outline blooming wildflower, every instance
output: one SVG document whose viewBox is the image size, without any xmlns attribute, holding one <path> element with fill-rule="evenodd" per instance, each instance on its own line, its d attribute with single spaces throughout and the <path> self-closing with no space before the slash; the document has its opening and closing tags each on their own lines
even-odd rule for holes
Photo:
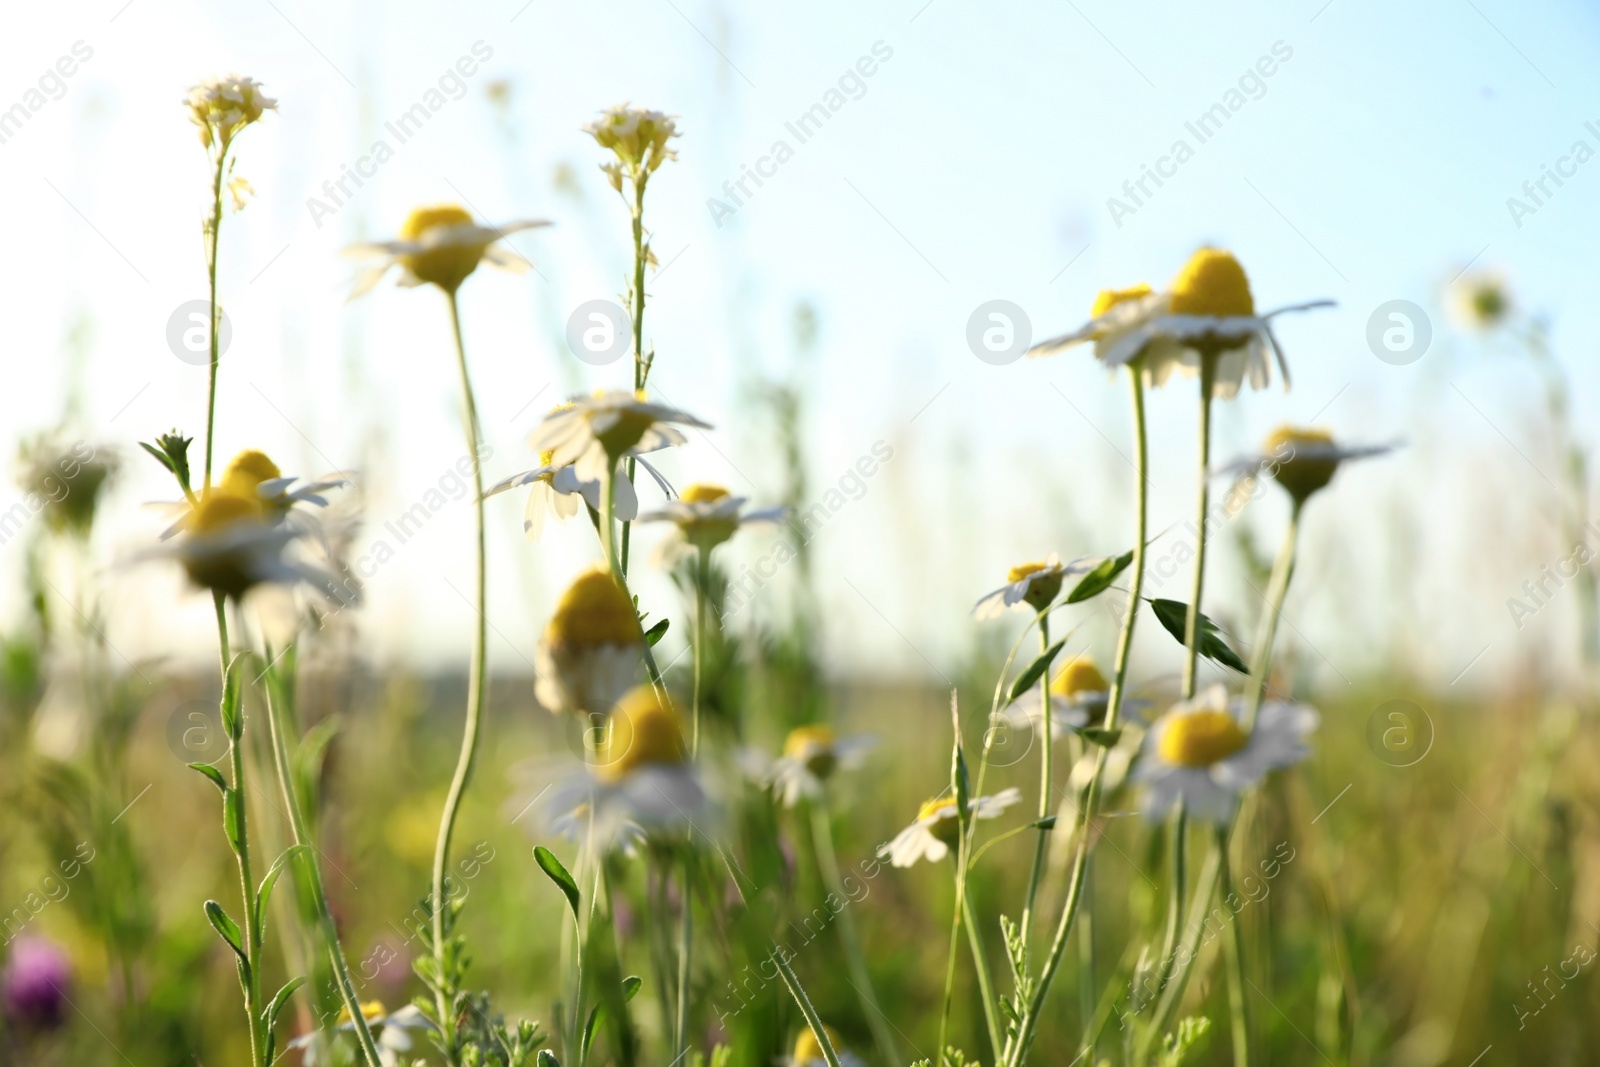
<svg viewBox="0 0 1600 1067">
<path fill-rule="evenodd" d="M 785 807 L 794 807 L 802 798 L 815 799 L 822 797 L 826 782 L 839 770 L 858 768 L 876 744 L 876 739 L 868 735 L 839 738 L 831 727 L 824 724 L 797 727 L 787 735 L 782 755 L 765 769 L 763 776 L 776 791 Z"/>
<path fill-rule="evenodd" d="M 285 556 L 285 549 L 302 534 L 286 524 L 271 521 L 262 498 L 242 496 L 218 487 L 205 492 L 181 523 L 182 535 L 134 557 L 138 559 L 170 558 L 180 564 L 194 585 L 237 599 L 256 586 L 265 583 L 293 584 L 304 581 L 334 595 L 335 579 L 312 565 Z"/>
<path fill-rule="evenodd" d="M 1235 257 L 1224 250 L 1202 248 L 1191 257 L 1166 291 L 1153 291 L 1147 284 L 1102 292 L 1095 302 L 1090 321 L 1077 331 L 1033 345 L 1030 355 L 1050 355 L 1077 344 L 1093 342 L 1095 357 L 1112 368 L 1139 360 L 1149 383 L 1160 386 L 1174 370 L 1191 376 L 1199 370 L 1202 353 L 1215 356 L 1214 392 L 1217 397 L 1233 397 L 1246 377 L 1257 390 L 1270 383 L 1269 351 L 1275 356 L 1288 388 L 1289 370 L 1271 327 L 1271 319 L 1282 313 L 1332 305 L 1330 301 L 1314 301 L 1257 315 L 1247 276 Z"/>
<path fill-rule="evenodd" d="M 1068 730 L 1078 730 L 1103 722 L 1109 698 L 1109 684 L 1091 658 L 1086 655 L 1079 655 L 1072 658 L 1055 676 L 1049 687 L 1051 712 L 1052 737 L 1059 739 Z M 1037 687 L 1032 687 L 1008 707 L 1004 713 L 1010 725 L 1019 726 L 1027 723 L 1038 727 L 1042 722 L 1042 702 Z M 1124 702 L 1124 709 L 1130 708 L 1133 702 Z"/>
<path fill-rule="evenodd" d="M 690 762 L 680 716 L 672 701 L 647 684 L 633 688 L 614 705 L 586 772 L 551 790 L 549 808 L 554 814 L 551 827 L 562 827 L 571 836 L 580 825 L 606 848 L 634 843 L 640 834 L 682 833 L 697 826 L 709 804 Z"/>
<path fill-rule="evenodd" d="M 199 136 L 202 144 L 217 151 L 219 155 L 225 155 L 234 137 L 246 127 L 258 121 L 266 111 L 277 109 L 277 100 L 264 95 L 262 84 L 252 78 L 232 74 L 222 77 L 208 79 L 192 87 L 183 101 L 189 109 L 191 119 L 199 128 Z"/>
<path fill-rule="evenodd" d="M 798 1034 L 791 1057 L 779 1061 L 782 1067 L 826 1067 L 826 1060 L 814 1033 L 809 1027 L 804 1027 Z M 842 1067 L 866 1067 L 865 1061 L 845 1048 L 839 1035 L 832 1027 L 824 1025 L 823 1029 L 830 1045 L 836 1054 Z"/>
<path fill-rule="evenodd" d="M 1104 560 L 1100 557 L 1085 557 L 1063 564 L 1055 553 L 1051 553 L 1044 561 L 1027 563 L 1012 567 L 1007 574 L 1007 585 L 993 591 L 980 598 L 973 610 L 974 617 L 981 620 L 997 617 L 1007 608 L 1025 603 L 1036 612 L 1045 610 L 1060 592 L 1065 578 L 1087 572 Z"/>
<path fill-rule="evenodd" d="M 1454 283 L 1451 288 L 1453 316 L 1461 323 L 1469 328 L 1487 332 L 1501 325 L 1511 314 L 1512 302 L 1504 279 L 1497 274 L 1486 272 L 1473 272 Z"/>
<path fill-rule="evenodd" d="M 744 524 L 781 522 L 787 513 L 787 508 L 777 507 L 741 512 L 747 498 L 731 496 L 726 488 L 711 484 L 697 483 L 685 487 L 678 499 L 669 501 L 664 507 L 639 515 L 639 522 L 672 522 L 677 528 L 658 550 L 663 561 L 670 561 L 684 545 L 707 551 L 728 540 Z"/>
<path fill-rule="evenodd" d="M 943 859 L 949 851 L 957 846 L 959 838 L 959 822 L 955 798 L 942 796 L 931 799 L 922 805 L 915 820 L 878 851 L 879 855 L 889 859 L 894 867 L 908 867 L 924 857 L 932 863 Z M 974 797 L 969 802 L 969 814 L 972 819 L 993 819 L 1021 799 L 1021 791 L 1013 787 L 991 796 Z"/>
<path fill-rule="evenodd" d="M 573 464 L 577 478 L 584 481 L 602 478 L 614 469 L 620 457 L 683 444 L 687 440 L 672 423 L 710 430 L 710 425 L 693 416 L 673 408 L 647 401 L 642 393 L 613 390 L 573 398 L 569 404 L 551 411 L 532 433 L 527 442 L 535 452 L 551 452 L 550 464 L 559 467 Z"/>
<path fill-rule="evenodd" d="M 0 1002 L 6 1017 L 19 1027 L 30 1029 L 51 1029 L 61 1024 L 65 1013 L 66 989 L 71 977 L 71 968 L 65 953 L 54 943 L 43 938 L 24 937 L 12 942 L 10 957 L 0 978 Z"/>
<path fill-rule="evenodd" d="M 605 715 L 637 681 L 642 665 L 645 647 L 635 605 L 621 584 L 606 568 L 596 567 L 581 574 L 562 596 L 536 651 L 536 697 L 550 711 Z"/>
<path fill-rule="evenodd" d="M 85 538 L 92 529 L 99 501 L 118 466 L 115 456 L 105 447 L 96 448 L 80 440 L 70 446 L 50 437 L 40 437 L 25 442 L 19 453 L 19 484 L 38 505 L 48 526 L 53 533 Z"/>
<path fill-rule="evenodd" d="M 401 1062 L 398 1054 L 412 1049 L 412 1040 L 409 1031 L 431 1029 L 431 1025 L 414 1005 L 409 1004 L 389 1014 L 381 1001 L 374 1000 L 362 1004 L 362 1013 L 375 1039 L 383 1067 L 397 1067 Z M 288 1049 L 302 1050 L 304 1067 L 323 1067 L 336 1061 L 330 1056 L 325 1058 L 319 1042 L 320 1032 L 314 1031 L 295 1038 L 288 1043 Z M 355 1025 L 347 1005 L 341 1012 L 336 1029 L 340 1032 L 354 1033 Z"/>
<path fill-rule="evenodd" d="M 1243 698 L 1229 699 L 1224 686 L 1216 684 L 1193 699 L 1178 703 L 1154 723 L 1146 736 L 1134 779 L 1147 785 L 1144 809 L 1149 818 L 1160 819 L 1180 800 L 1194 817 L 1221 823 L 1230 818 L 1239 795 L 1271 770 L 1292 766 L 1311 752 L 1305 738 L 1317 727 L 1319 716 L 1309 706 L 1271 701 L 1262 704 L 1255 727 L 1248 735 L 1239 724 L 1245 708 Z"/>
<path fill-rule="evenodd" d="M 551 224 L 544 220 L 516 220 L 499 226 L 479 225 L 467 210 L 454 204 L 414 209 L 407 217 L 396 240 L 352 245 L 345 250 L 347 255 L 362 258 L 380 257 L 380 263 L 360 273 L 349 299 L 355 299 L 373 289 L 392 266 L 401 267 L 400 286 L 409 287 L 430 283 L 452 295 L 482 261 L 512 272 L 528 269 L 527 260 L 495 243 L 510 234 Z"/>
<path fill-rule="evenodd" d="M 1396 444 L 1369 446 L 1339 446 L 1328 431 L 1293 427 L 1284 425 L 1267 437 L 1258 456 L 1242 457 L 1221 469 L 1248 476 L 1265 469 L 1297 502 L 1302 503 L 1313 494 L 1328 485 L 1342 462 L 1385 454 L 1396 448 Z"/>
<path fill-rule="evenodd" d="M 234 457 L 225 469 L 218 485 L 219 492 L 259 503 L 264 522 L 273 525 L 289 520 L 305 532 L 320 532 L 315 520 L 296 505 L 313 505 L 324 508 L 329 504 L 323 492 L 350 484 L 346 479 L 329 477 L 296 485 L 297 476 L 283 476 L 275 463 L 263 451 L 246 450 Z M 171 506 L 180 511 L 180 518 L 161 534 L 164 541 L 184 530 L 193 509 L 186 501 Z"/>
<path fill-rule="evenodd" d="M 616 160 L 601 166 L 613 188 L 620 192 L 624 175 L 635 181 L 646 180 L 664 161 L 676 158 L 676 153 L 668 145 L 669 139 L 680 136 L 673 117 L 654 110 L 630 107 L 626 102 L 601 113 L 600 118 L 584 127 L 583 131 L 593 136 L 600 146 L 614 153 Z"/>
</svg>

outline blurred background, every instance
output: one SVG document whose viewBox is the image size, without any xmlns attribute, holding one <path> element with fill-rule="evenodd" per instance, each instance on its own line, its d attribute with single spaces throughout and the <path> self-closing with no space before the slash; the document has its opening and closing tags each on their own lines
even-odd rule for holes
<svg viewBox="0 0 1600 1067">
<path fill-rule="evenodd" d="M 1200 244 L 1231 247 L 1248 269 L 1259 308 L 1330 297 L 1338 307 L 1279 320 L 1294 380 L 1217 406 L 1214 456 L 1245 454 L 1281 422 L 1324 425 L 1348 443 L 1406 442 L 1387 460 L 1351 466 L 1310 508 L 1283 630 L 1285 683 L 1325 710 L 1319 757 L 1283 789 L 1291 838 L 1314 862 L 1292 867 L 1271 964 L 1283 973 L 1263 1022 L 1285 1062 L 1424 1062 L 1579 1062 L 1600 1040 L 1587 983 L 1563 992 L 1537 1030 L 1513 1005 L 1600 920 L 1592 873 L 1593 578 L 1552 573 L 1585 542 L 1596 334 L 1592 239 L 1600 220 L 1597 12 L 1589 5 L 1478 0 L 1386 7 L 1359 0 L 1133 8 L 1098 2 L 982 6 L 959 0 L 749 10 L 716 2 L 242 4 L 109 1 L 30 10 L 0 42 L 0 189 L 13 207 L 0 266 L 12 387 L 0 391 L 0 446 L 18 457 L 0 506 L 0 627 L 7 635 L 0 908 L 19 904 L 86 841 L 89 879 L 26 924 L 63 950 L 83 996 L 62 1009 L 67 1033 L 29 1044 L 16 1062 L 116 1062 L 99 1030 L 138 1062 L 231 1062 L 232 981 L 196 905 L 227 883 L 206 787 L 180 766 L 189 712 L 215 703 L 211 607 L 170 569 L 125 564 L 163 529 L 172 483 L 135 442 L 202 428 L 207 372 L 171 343 L 173 317 L 207 293 L 201 236 L 209 168 L 180 100 L 198 78 L 233 71 L 259 78 L 280 104 L 236 149 L 252 202 L 225 221 L 219 286 L 232 337 L 222 362 L 217 453 L 263 448 L 290 474 L 354 473 L 336 507 L 350 561 L 371 556 L 391 523 L 437 488 L 452 498 L 367 578 L 364 607 L 340 614 L 302 654 L 304 721 L 329 724 L 322 807 L 355 957 L 390 937 L 420 889 L 455 742 L 471 622 L 471 501 L 446 482 L 463 451 L 447 316 L 439 293 L 384 288 L 350 304 L 350 242 L 391 238 L 414 205 L 457 201 L 486 221 L 552 220 L 508 241 L 536 270 L 479 273 L 461 295 L 493 480 L 536 465 L 524 437 L 563 395 L 624 384 L 627 363 L 593 367 L 567 346 L 568 319 L 587 300 L 618 300 L 630 263 L 626 216 L 581 125 L 623 99 L 679 116 L 678 159 L 652 181 L 647 220 L 660 264 L 648 283 L 653 395 L 715 424 L 661 459 L 666 476 L 804 509 L 842 494 L 801 565 L 781 569 L 728 623 L 728 707 L 764 700 L 749 741 L 770 746 L 819 710 L 880 737 L 885 765 L 840 843 L 858 861 L 896 830 L 943 775 L 945 689 L 982 701 L 1020 621 L 975 624 L 970 605 L 1024 559 L 1122 553 L 1132 538 L 1128 418 L 1123 390 L 1084 352 L 1044 361 L 986 358 L 968 340 L 990 301 L 1009 301 L 1016 331 L 1038 340 L 1079 326 L 1099 288 L 1167 280 Z M 545 1010 L 556 902 L 532 869 L 513 765 L 568 751 L 530 692 L 532 648 L 560 590 L 595 549 L 585 524 L 553 525 L 530 545 L 515 493 L 490 502 L 491 750 L 457 840 L 497 849 L 472 918 L 485 982 L 534 1015 Z M 888 878 L 868 936 L 912 1019 L 934 1002 L 949 888 Z M 1205 610 L 1230 633 L 1250 634 L 1287 505 L 1264 491 L 1218 530 Z M 1153 560 L 1190 535 L 1196 405 L 1187 381 L 1150 394 Z M 105 467 L 86 517 L 26 505 L 52 459 L 83 441 Z M 1402 699 L 1433 745 L 1404 769 L 1367 743 L 1370 716 Z M 662 658 L 682 653 L 683 597 L 669 575 L 639 570 L 641 603 L 674 620 Z M 1179 663 L 1165 633 L 1142 627 L 1133 674 L 1155 686 Z M 1072 646 L 1108 661 L 1117 612 L 1083 610 Z M 752 533 L 720 561 L 734 583 L 784 535 Z M 413 993 L 399 964 L 373 980 L 391 1006 Z M 850 472 L 880 445 L 892 455 L 870 478 Z M 429 117 L 401 140 L 394 127 L 420 103 Z M 832 116 L 815 129 L 794 125 L 819 102 Z M 1149 592 L 1183 600 L 1185 573 Z"/>
</svg>

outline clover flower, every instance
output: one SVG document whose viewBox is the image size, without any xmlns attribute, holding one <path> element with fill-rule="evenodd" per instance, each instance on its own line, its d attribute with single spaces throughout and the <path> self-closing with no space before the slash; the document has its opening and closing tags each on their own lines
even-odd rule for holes
<svg viewBox="0 0 1600 1067">
<path fill-rule="evenodd" d="M 372 290 L 392 267 L 401 267 L 399 285 L 407 288 L 429 283 L 452 295 L 484 260 L 506 271 L 519 272 L 530 267 L 526 259 L 496 244 L 511 233 L 551 225 L 546 220 L 516 220 L 499 226 L 479 225 L 465 208 L 449 204 L 415 209 L 407 217 L 396 240 L 349 245 L 344 254 L 356 258 L 378 258 L 380 262 L 359 274 L 349 298 L 354 299 Z"/>
<path fill-rule="evenodd" d="M 65 954 L 54 942 L 41 938 L 23 937 L 13 942 L 4 971 L 0 973 L 0 1003 L 7 1018 L 20 1028 L 34 1030 L 53 1029 L 61 1024 L 65 1014 L 66 990 L 71 978 L 71 966 Z"/>
</svg>

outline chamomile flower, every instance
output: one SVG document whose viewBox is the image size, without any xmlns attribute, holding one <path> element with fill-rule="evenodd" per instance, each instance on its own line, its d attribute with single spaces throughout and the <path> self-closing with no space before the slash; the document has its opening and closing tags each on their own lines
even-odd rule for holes
<svg viewBox="0 0 1600 1067">
<path fill-rule="evenodd" d="M 547 449 L 541 456 L 541 466 L 506 478 L 484 492 L 485 499 L 522 486 L 531 486 L 523 516 L 524 532 L 530 541 L 538 541 L 541 536 L 547 510 L 563 522 L 578 514 L 582 505 L 596 512 L 600 512 L 602 484 L 599 479 L 580 481 L 571 465 L 557 467 L 549 462 L 552 453 Z M 633 484 L 625 477 L 619 477 L 616 484 L 614 505 L 616 519 L 631 522 L 638 514 L 638 500 Z"/>
<path fill-rule="evenodd" d="M 1326 430 L 1293 427 L 1284 425 L 1268 436 L 1259 455 L 1243 457 L 1220 469 L 1249 477 L 1260 471 L 1271 475 L 1297 503 L 1302 503 L 1313 494 L 1327 486 L 1341 464 L 1352 460 L 1384 455 L 1399 446 L 1395 443 L 1370 446 L 1340 446 Z"/>
<path fill-rule="evenodd" d="M 1215 359 L 1214 395 L 1225 398 L 1234 396 L 1246 378 L 1254 389 L 1264 388 L 1272 380 L 1268 353 L 1275 357 L 1288 388 L 1289 370 L 1271 326 L 1271 319 L 1286 312 L 1331 306 L 1331 301 L 1313 301 L 1258 315 L 1245 271 L 1231 252 L 1203 247 L 1191 257 L 1166 291 L 1156 291 L 1146 284 L 1100 293 L 1092 310 L 1090 321 L 1077 331 L 1033 345 L 1030 355 L 1051 355 L 1078 344 L 1093 343 L 1095 357 L 1111 368 L 1138 361 L 1151 385 L 1162 385 L 1174 370 L 1186 375 L 1197 374 L 1203 356 Z"/>
<path fill-rule="evenodd" d="M 922 805 L 915 820 L 878 851 L 879 855 L 889 859 L 894 867 L 908 867 L 923 858 L 936 863 L 958 846 L 960 825 L 954 797 L 941 796 L 931 799 Z M 1021 799 L 1020 789 L 1012 787 L 993 795 L 972 798 L 969 802 L 969 814 L 972 819 L 993 819 Z"/>
<path fill-rule="evenodd" d="M 1193 817 L 1222 823 L 1231 817 L 1239 796 L 1272 770 L 1289 767 L 1310 753 L 1306 738 L 1318 725 L 1318 713 L 1306 705 L 1271 701 L 1262 703 L 1255 728 L 1247 734 L 1239 723 L 1245 709 L 1243 698 L 1229 699 L 1225 686 L 1215 685 L 1193 699 L 1176 704 L 1150 727 L 1132 777 L 1146 786 L 1144 809 L 1149 819 L 1160 819 L 1180 800 Z"/>
<path fill-rule="evenodd" d="M 1504 278 L 1497 274 L 1485 271 L 1471 272 L 1459 279 L 1450 288 L 1450 304 L 1453 317 L 1461 324 L 1472 329 L 1488 332 L 1503 324 L 1513 311 L 1513 303 Z"/>
<path fill-rule="evenodd" d="M 1065 578 L 1087 572 L 1103 561 L 1098 557 L 1083 557 L 1064 564 L 1054 552 L 1041 561 L 1026 563 L 1010 568 L 1006 585 L 987 594 L 978 600 L 973 610 L 974 617 L 981 620 L 997 617 L 1006 609 L 1018 605 L 1027 605 L 1037 612 L 1046 609 L 1060 592 Z"/>
<path fill-rule="evenodd" d="M 1109 683 L 1089 656 L 1081 655 L 1073 658 L 1056 674 L 1049 686 L 1052 736 L 1058 740 L 1069 730 L 1079 730 L 1104 720 L 1109 697 Z M 1029 724 L 1038 727 L 1043 721 L 1042 701 L 1037 687 L 1032 687 L 1008 707 L 1004 713 L 1009 723 L 1014 726 Z"/>
<path fill-rule="evenodd" d="M 260 120 L 265 111 L 277 109 L 277 101 L 265 95 L 261 83 L 250 77 L 232 74 L 221 77 L 210 78 L 190 88 L 184 100 L 192 120 L 199 129 L 200 140 L 205 146 L 225 155 L 234 137 L 246 127 Z"/>
<path fill-rule="evenodd" d="M 612 390 L 572 398 L 570 403 L 551 411 L 529 437 L 528 444 L 536 453 L 551 452 L 550 466 L 574 465 L 576 478 L 585 481 L 601 479 L 626 455 L 651 452 L 669 446 L 683 445 L 686 440 L 676 424 L 710 430 L 710 425 L 682 411 L 646 400 L 642 393 Z"/>
<path fill-rule="evenodd" d="M 828 1067 L 820 1044 L 810 1028 L 806 1026 L 798 1033 L 791 1057 L 779 1059 L 780 1067 Z M 824 1025 L 823 1030 L 842 1067 L 866 1067 L 866 1062 L 846 1048 L 837 1032 L 831 1027 Z"/>
<path fill-rule="evenodd" d="M 669 563 L 686 548 L 708 550 L 730 539 L 742 525 L 781 522 L 787 513 L 787 508 L 777 507 L 744 511 L 746 498 L 730 495 L 726 488 L 715 484 L 697 483 L 685 487 L 679 497 L 660 508 L 640 515 L 639 522 L 671 522 L 677 527 L 657 548 L 659 562 Z"/>
<path fill-rule="evenodd" d="M 823 796 L 826 784 L 838 771 L 856 769 L 864 763 L 866 755 L 876 746 L 876 739 L 867 734 L 840 738 L 829 725 L 816 724 L 795 728 L 786 738 L 782 755 L 766 768 L 763 777 L 775 791 L 785 807 L 794 807 L 802 798 L 814 800 Z"/>
<path fill-rule="evenodd" d="M 613 188 L 620 192 L 624 175 L 637 183 L 646 180 L 663 162 L 678 158 L 668 144 L 671 139 L 680 136 L 674 117 L 654 110 L 631 107 L 625 102 L 601 113 L 600 118 L 582 128 L 601 146 L 614 154 L 616 160 L 601 166 Z"/>
<path fill-rule="evenodd" d="M 511 233 L 550 225 L 546 220 L 517 220 L 498 226 L 478 224 L 467 210 L 454 204 L 414 209 L 408 216 L 397 239 L 385 242 L 359 243 L 348 247 L 344 253 L 355 258 L 377 258 L 381 261 L 360 273 L 349 298 L 354 299 L 372 290 L 392 267 L 401 267 L 399 284 L 404 287 L 432 284 L 452 295 L 483 260 L 508 271 L 523 271 L 530 266 L 524 258 L 496 244 Z"/>
<path fill-rule="evenodd" d="M 136 560 L 169 559 L 178 563 L 194 585 L 238 600 L 254 587 L 267 583 L 290 584 L 306 582 L 328 593 L 335 587 L 335 579 L 318 568 L 285 555 L 286 548 L 302 534 L 286 524 L 271 522 L 261 499 L 242 496 L 216 487 L 202 495 L 182 525 L 182 535 L 135 556 Z"/>
<path fill-rule="evenodd" d="M 330 490 L 348 485 L 348 479 L 329 477 L 302 483 L 297 476 L 283 476 L 279 468 L 265 453 L 258 450 L 246 450 L 235 456 L 224 470 L 219 485 L 221 491 L 241 498 L 259 501 L 266 522 L 276 524 L 288 521 L 306 533 L 319 532 L 316 522 L 300 504 L 326 508 L 329 502 L 323 494 Z M 191 508 L 187 503 L 173 505 L 182 511 L 180 518 L 161 535 L 164 541 L 183 529 Z"/>
<path fill-rule="evenodd" d="M 548 806 L 553 826 L 562 825 L 568 833 L 580 832 L 608 848 L 643 835 L 667 834 L 678 837 L 704 824 L 710 803 L 691 764 L 680 716 L 674 704 L 650 685 L 641 685 L 624 694 L 613 709 L 586 771 L 551 790 Z"/>
<path fill-rule="evenodd" d="M 623 586 L 606 568 L 596 566 L 580 575 L 562 596 L 536 650 L 536 695 L 541 704 L 552 711 L 604 716 L 637 681 L 642 668 L 645 645 L 634 604 Z"/>
<path fill-rule="evenodd" d="M 413 1044 L 410 1031 L 432 1029 L 417 1007 L 409 1004 L 389 1014 L 381 1001 L 373 1000 L 362 1004 L 362 1013 L 375 1039 L 383 1067 L 398 1067 L 401 1061 L 398 1054 L 409 1051 Z M 301 1050 L 305 1067 L 321 1067 L 335 1063 L 330 1050 L 324 1050 L 318 1030 L 293 1038 L 286 1048 Z M 347 1006 L 339 1015 L 338 1032 L 353 1033 L 355 1026 Z"/>
</svg>

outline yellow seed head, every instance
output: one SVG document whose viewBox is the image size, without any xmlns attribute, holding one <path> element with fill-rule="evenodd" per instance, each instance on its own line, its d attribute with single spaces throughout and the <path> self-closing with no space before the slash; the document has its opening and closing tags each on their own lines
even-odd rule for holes
<svg viewBox="0 0 1600 1067">
<path fill-rule="evenodd" d="M 217 551 L 203 551 L 179 558 L 188 578 L 196 585 L 237 599 L 257 583 L 249 549 L 227 550 L 223 541 Z M 241 527 L 258 526 L 265 521 L 263 504 L 252 495 L 247 498 L 219 488 L 204 494 L 187 518 L 185 526 L 189 538 L 214 538 Z"/>
<path fill-rule="evenodd" d="M 239 523 L 260 521 L 262 517 L 262 507 L 250 496 L 245 496 L 222 489 L 206 493 L 190 514 L 185 528 L 193 535 L 205 535 L 214 534 Z"/>
<path fill-rule="evenodd" d="M 1088 693 L 1104 693 L 1109 687 L 1105 678 L 1088 656 L 1078 656 L 1071 660 L 1056 676 L 1050 687 L 1051 694 L 1069 699 Z"/>
<path fill-rule="evenodd" d="M 603 567 L 595 567 L 579 576 L 563 595 L 544 632 L 544 640 L 550 644 L 569 648 L 635 644 L 642 640 L 637 614 L 630 597 L 615 577 Z"/>
<path fill-rule="evenodd" d="M 1151 286 L 1146 283 L 1138 283 L 1132 286 L 1121 289 L 1107 289 L 1099 292 L 1093 304 L 1090 314 L 1091 318 L 1098 318 L 1120 304 L 1147 296 L 1152 292 Z"/>
<path fill-rule="evenodd" d="M 662 697 L 651 685 L 643 685 L 632 690 L 621 699 L 612 711 L 603 737 L 595 754 L 595 773 L 602 781 L 617 782 L 635 770 L 650 765 L 678 765 L 687 762 L 687 748 L 684 742 L 679 714 L 669 698 Z"/>
<path fill-rule="evenodd" d="M 1037 611 L 1043 611 L 1060 592 L 1063 582 L 1063 575 L 1058 569 L 1051 573 L 1044 573 L 1052 569 L 1044 562 L 1030 562 L 1011 567 L 1006 578 L 1009 585 L 1028 579 L 1029 585 L 1023 600 Z"/>
<path fill-rule="evenodd" d="M 453 292 L 476 268 L 488 246 L 488 242 L 468 244 L 445 244 L 400 257 L 401 262 L 419 279 L 436 285 L 447 292 Z M 470 213 L 455 204 L 414 209 L 402 225 L 400 235 L 403 240 L 421 242 L 433 231 L 458 226 L 470 225 L 474 222 Z"/>
<path fill-rule="evenodd" d="M 1231 253 L 1219 249 L 1202 248 L 1193 255 L 1180 271 L 1172 285 L 1171 311 L 1175 314 L 1211 316 L 1254 316 L 1254 305 L 1247 277 L 1241 265 Z"/>
<path fill-rule="evenodd" d="M 258 450 L 247 450 L 238 454 L 228 465 L 223 474 L 221 485 L 225 491 L 247 498 L 255 498 L 260 483 L 282 477 L 280 469 L 266 454 Z"/>
<path fill-rule="evenodd" d="M 1204 710 L 1173 717 L 1164 727 L 1159 744 L 1159 755 L 1166 763 L 1187 767 L 1208 767 L 1245 747 L 1248 739 L 1233 717 L 1225 711 Z"/>
<path fill-rule="evenodd" d="M 680 494 L 680 500 L 691 504 L 714 503 L 730 496 L 728 490 L 722 486 L 706 483 L 694 483 L 685 487 Z"/>
<path fill-rule="evenodd" d="M 817 724 L 799 727 L 790 732 L 784 744 L 784 756 L 803 761 L 809 772 L 819 779 L 827 779 L 837 767 L 838 758 L 835 749 L 837 739 L 834 731 L 828 725 Z"/>
<path fill-rule="evenodd" d="M 1328 431 L 1284 426 L 1276 430 L 1266 440 L 1264 450 L 1272 475 L 1296 501 L 1301 502 L 1330 482 L 1338 467 L 1338 460 L 1325 456 L 1319 457 L 1301 454 L 1309 448 L 1326 448 L 1334 443 Z"/>
<path fill-rule="evenodd" d="M 811 1029 L 807 1027 L 801 1030 L 796 1040 L 792 1058 L 796 1067 L 808 1067 L 813 1063 L 826 1061 L 820 1045 Z M 835 1053 L 842 1052 L 843 1045 L 837 1031 L 824 1024 L 823 1029 Z"/>
</svg>

